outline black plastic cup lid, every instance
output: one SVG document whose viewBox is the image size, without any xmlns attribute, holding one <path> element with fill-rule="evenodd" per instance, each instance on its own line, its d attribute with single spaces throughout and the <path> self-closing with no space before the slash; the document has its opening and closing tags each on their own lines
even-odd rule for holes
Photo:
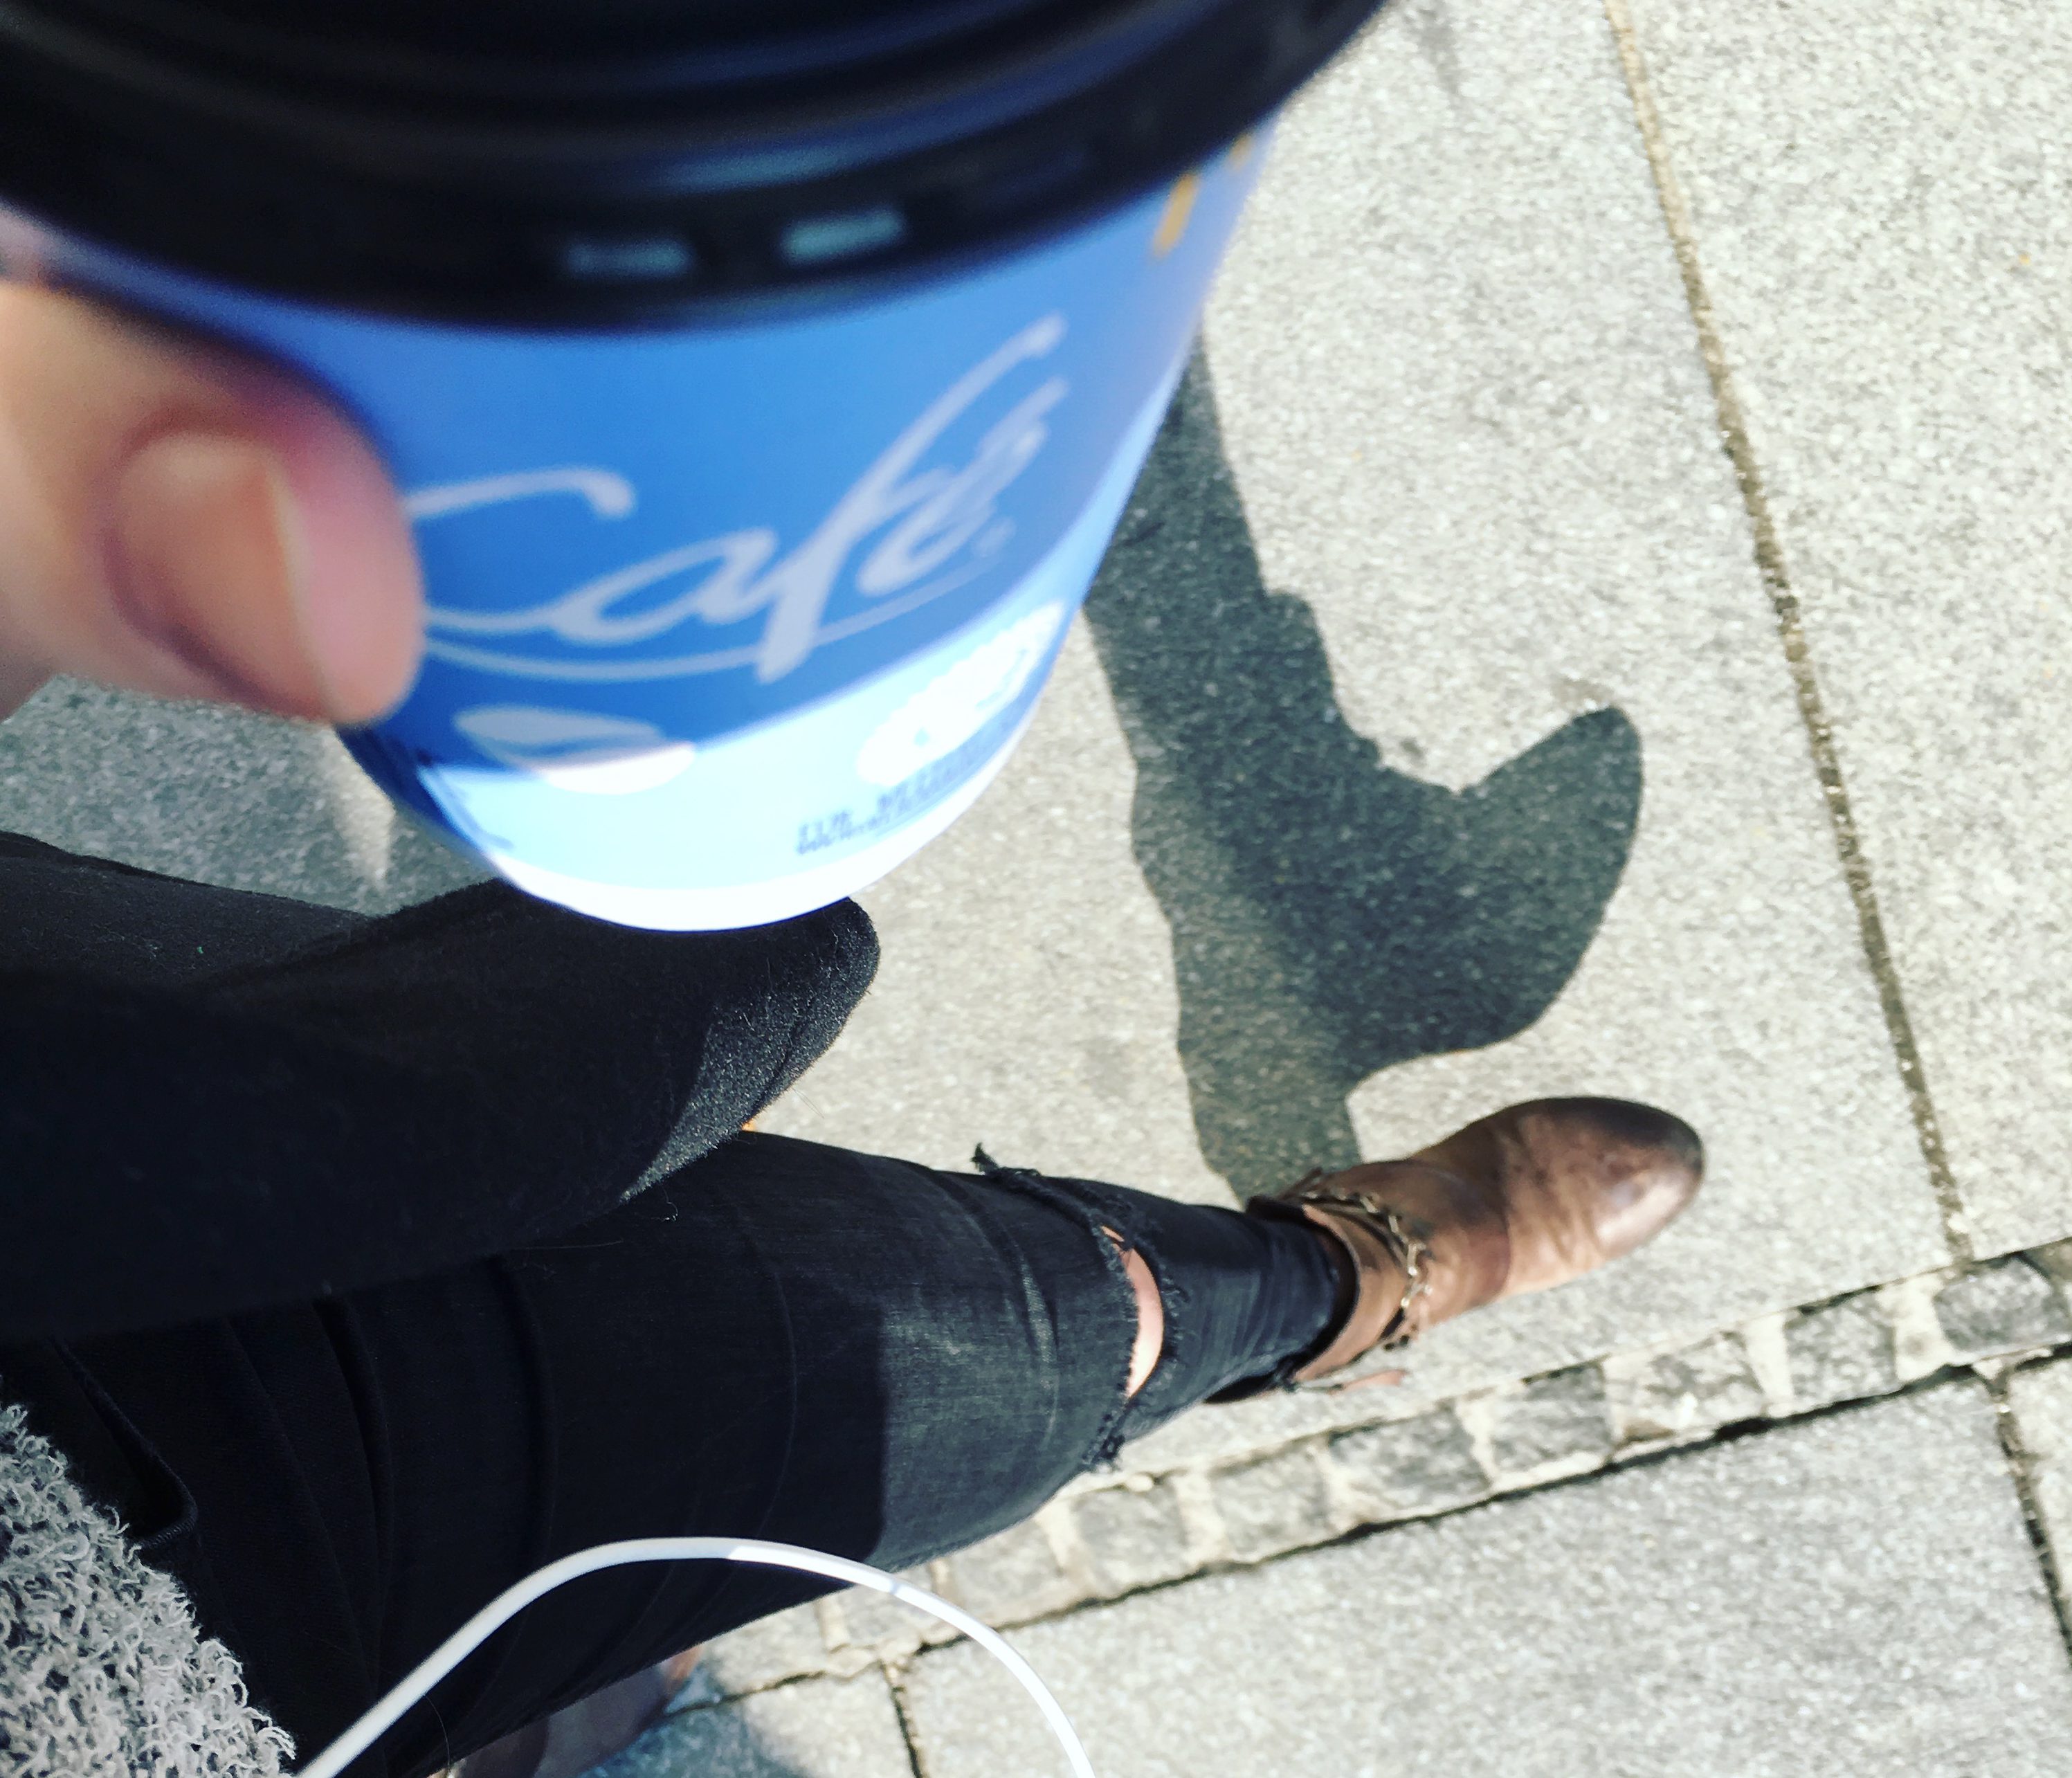
<svg viewBox="0 0 2072 1778">
<path fill-rule="evenodd" d="M 825 298 L 940 270 L 1069 224 L 1166 180 L 1258 122 L 1344 43 L 1379 0 L 0 0 L 0 199 L 83 234 L 207 276 L 357 307 L 539 325 L 639 324 L 695 311 Z"/>
</svg>

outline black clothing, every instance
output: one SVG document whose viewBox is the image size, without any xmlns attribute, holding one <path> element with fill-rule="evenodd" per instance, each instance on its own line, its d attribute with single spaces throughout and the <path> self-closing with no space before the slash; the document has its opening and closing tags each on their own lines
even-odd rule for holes
<svg viewBox="0 0 2072 1778">
<path fill-rule="evenodd" d="M 829 1043 L 870 978 L 876 941 L 853 904 L 750 933 L 665 936 L 602 926 L 487 885 L 377 921 L 183 883 L 0 841 L 0 905 L 8 910 L 0 1085 L 10 1238 L 0 1267 L 0 1399 L 16 1399 L 241 1661 L 253 1695 L 311 1756 L 491 1595 L 557 1555 L 618 1537 L 703 1533 L 775 1537 L 901 1569 L 1009 1525 L 1120 1443 L 1238 1378 L 1267 1373 L 1314 1346 L 1332 1316 L 1335 1278 L 1322 1243 L 1289 1225 L 993 1166 L 960 1175 L 767 1134 L 734 1134 Z M 413 1778 L 694 1642 L 824 1590 L 810 1578 L 699 1564 L 590 1575 L 538 1603 L 467 1662 L 353 1769 Z M 1108 1228 L 1144 1255 L 1158 1280 L 1169 1327 L 1166 1358 L 1133 1402 L 1123 1397 L 1137 1316 Z"/>
</svg>

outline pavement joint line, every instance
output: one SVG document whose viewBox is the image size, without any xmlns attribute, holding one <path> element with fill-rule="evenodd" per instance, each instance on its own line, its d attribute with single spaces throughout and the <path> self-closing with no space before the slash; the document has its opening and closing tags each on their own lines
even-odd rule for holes
<svg viewBox="0 0 2072 1778">
<path fill-rule="evenodd" d="M 2069 1660 L 2072 1660 L 2072 1592 L 2068 1592 L 2066 1568 L 2050 1541 L 2034 1488 L 2034 1460 L 2027 1448 L 2006 1380 L 2012 1372 L 2048 1361 L 2040 1355 L 1981 1376 L 1995 1410 L 1996 1426 L 2021 1508 L 2025 1529 L 2043 1578 Z"/>
<path fill-rule="evenodd" d="M 1905 1089 L 1918 1141 L 1941 1214 L 1944 1236 L 1953 1259 L 1963 1265 L 1976 1257 L 1967 1217 L 1951 1169 L 1857 826 L 1805 632 L 1802 608 L 1790 580 L 1699 256 L 1692 216 L 1671 163 L 1628 0 L 1603 0 L 1710 382 L 1721 439 L 1733 467 L 1750 527 L 1755 563 L 1770 597 L 1847 887 L 1855 908 L 1863 948 Z"/>
<path fill-rule="evenodd" d="M 1285 1556 L 1480 1507 L 1969 1378 L 2004 1402 L 2008 1375 L 2041 1363 L 2072 1359 L 2072 1238 L 2016 1253 L 1872 1284 L 1641 1348 L 1609 1352 L 1527 1377 L 1470 1389 L 1390 1418 L 1313 1426 L 1263 1448 L 1228 1448 L 1153 1468 L 1124 1463 L 1043 1509 L 1071 1522 L 1043 1526 L 1054 1574 L 1027 1578 L 1000 1597 L 1000 1570 L 992 1569 L 987 1606 L 964 1597 L 962 1562 L 985 1562 L 989 1542 L 930 1567 L 931 1585 L 1004 1629 L 1046 1622 L 1209 1574 L 1248 1570 Z M 722 1661 L 712 1673 L 721 1694 L 691 1709 L 823 1677 L 848 1678 L 876 1669 L 897 1687 L 933 1639 L 902 1633 L 857 1641 L 835 1595 L 812 1606 L 821 1646 L 810 1663 L 727 1680 Z M 2012 1415 L 2001 1414 L 2001 1443 L 2022 1512 L 2072 1652 L 2072 1599 L 2056 1580 L 2072 1577 L 2072 1551 L 2055 1552 L 2033 1492 L 2032 1464 Z M 1301 1459 L 1321 1485 L 1280 1494 L 1289 1459 Z M 1116 1506 L 1142 1499 L 1151 1517 L 1134 1522 Z M 1100 1500 L 1113 1503 L 1099 1525 L 1078 1517 Z M 1157 1549 L 1176 1517 L 1182 1549 Z"/>
<path fill-rule="evenodd" d="M 1408 1414 L 1382 1415 L 1300 1432 L 1276 1444 L 1224 1452 L 1207 1464 L 1190 1459 L 1141 1470 L 1124 1463 L 1120 1473 L 1170 1481 L 1248 1463 L 1320 1438 L 1326 1440 L 1388 1426 L 1408 1424 L 1429 1415 L 1495 1397 L 1508 1396 L 1573 1370 L 1674 1357 L 1724 1336 L 1739 1336 L 1755 1356 L 1758 1342 L 1766 1347 L 1773 1326 L 1780 1336 L 1789 1323 L 1853 1301 L 1877 1302 L 1881 1314 L 1891 1316 L 1894 1294 L 1926 1294 L 1930 1303 L 1959 1278 L 1998 1265 L 2034 1257 L 2032 1250 L 1930 1269 L 1899 1278 L 1856 1285 L 1756 1315 L 1744 1322 L 1718 1324 L 1645 1346 L 1601 1352 L 1433 1399 Z M 1770 1394 L 1779 1404 L 1771 1419 L 1794 1418 L 1841 1401 L 1885 1399 L 1924 1378 L 1969 1368 L 1975 1360 L 1951 1355 L 1945 1340 L 1934 1359 L 1914 1369 L 1900 1353 L 1895 1384 L 1889 1389 L 1830 1399 L 1803 1409 L 1785 1404 L 1785 1393 L 1773 1385 Z M 1083 1485 L 1056 1499 L 1076 1500 L 1118 1484 L 1112 1478 L 1097 1475 L 1078 1478 Z M 2072 1252 L 2068 1251 L 2065 1281 L 2056 1288 L 2072 1307 Z M 1473 1425 L 1468 1429 L 1486 1463 L 1490 1461 L 1484 1434 Z M 2015 1353 L 2025 1364 L 2030 1353 L 2056 1351 L 2055 1346 L 2043 1343 Z M 1694 1441 L 1681 1437 L 1671 1442 L 1681 1447 Z M 1985 1362 L 2007 1362 L 2002 1353 Z M 2056 1245 L 2072 1250 L 2071 1240 Z"/>
<path fill-rule="evenodd" d="M 913 1778 L 929 1778 L 906 1690 L 910 1661 L 904 1658 L 887 1658 L 879 1664 L 889 1691 Z"/>
<path fill-rule="evenodd" d="M 1520 1486 L 1495 1488 L 1479 1498 L 1441 1508 L 1350 1526 L 1308 1543 L 1250 1560 L 1228 1557 L 1172 1577 L 1016 1619 L 1003 1632 L 1009 1635 L 1215 1576 L 1258 1570 L 1290 1558 L 1351 1545 L 1408 1526 L 1449 1520 L 1507 1502 L 1590 1484 L 1607 1472 L 1655 1467 L 1777 1430 L 1871 1410 L 1890 1401 L 1969 1384 L 1981 1387 L 1994 1403 L 2029 1537 L 2037 1546 L 2047 1585 L 2054 1577 L 2049 1546 L 2026 1483 L 2026 1458 L 2005 1403 L 2004 1377 L 2010 1373 L 2072 1357 L 2072 1339 L 1996 1359 L 1952 1364 L 1876 1394 L 1836 1400 L 1781 1415 L 1751 1417 L 1718 1427 L 1705 1438 L 1618 1454 L 1589 1469 Z M 886 1657 L 874 1664 L 887 1681 L 916 1778 L 930 1778 L 911 1727 L 905 1689 L 911 1669 L 924 1652 Z M 791 1675 L 697 1703 L 672 1714 L 722 1708 L 748 1697 L 761 1696 L 829 1678 L 853 1678 L 823 1670 Z M 2066 1618 L 2063 1594 L 2050 1588 L 2061 1629 L 2072 1646 L 2072 1620 Z"/>
<path fill-rule="evenodd" d="M 1015 1622 L 1006 1633 L 1059 1622 L 1128 1600 L 1174 1589 L 1211 1576 L 1257 1570 L 1297 1557 L 1351 1545 L 1406 1527 L 1449 1520 L 1504 1503 L 1592 1483 L 1611 1470 L 1626 1471 L 1660 1465 L 1778 1429 L 1873 1410 L 1892 1401 L 1968 1383 L 1990 1389 L 1990 1382 L 1975 1364 L 1966 1364 L 1946 1368 L 1877 1395 L 1840 1400 L 1777 1418 L 1753 1417 L 1718 1428 L 1707 1437 L 1614 1457 L 1591 1468 L 1518 1487 L 1498 1488 L 1472 1501 L 1357 1525 L 1305 1544 L 1250 1560 L 1234 1558 L 1113 1595 L 1087 1599 Z M 2021 1368 L 2072 1356 L 2072 1340 L 2021 1355 Z"/>
<path fill-rule="evenodd" d="M 1209 1577 L 1259 1570 L 1289 1559 L 1350 1545 L 1405 1527 L 1449 1520 L 1502 1504 L 1592 1483 L 1609 1471 L 1650 1467 L 1773 1430 L 1783 1424 L 1796 1425 L 1868 1410 L 1896 1399 L 1968 1382 L 1984 1385 L 1987 1380 L 1967 1364 L 1939 1371 L 1877 1396 L 1835 1401 L 1777 1419 L 1753 1418 L 1723 1427 L 1703 1441 L 1680 1443 L 1614 1459 L 1595 1467 L 1519 1488 L 1496 1489 L 1477 1500 L 1433 1510 L 1354 1526 L 1317 1541 L 1251 1560 L 1228 1559 L 1196 1570 L 1103 1597 L 1089 1598 L 1015 1622 L 1004 1634 L 1066 1621 L 1085 1613 L 1174 1589 Z M 2072 1355 L 2072 1340 L 2058 1348 L 2023 1355 L 2025 1364 Z"/>
</svg>

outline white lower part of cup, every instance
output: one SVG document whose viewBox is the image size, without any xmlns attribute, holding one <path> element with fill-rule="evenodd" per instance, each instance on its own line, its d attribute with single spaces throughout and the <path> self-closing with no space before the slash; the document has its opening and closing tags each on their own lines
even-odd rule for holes
<svg viewBox="0 0 2072 1778">
<path fill-rule="evenodd" d="M 764 924 L 797 916 L 853 895 L 890 872 L 958 820 L 989 787 L 1027 731 L 1026 718 L 989 761 L 957 790 L 918 820 L 862 850 L 779 879 L 740 884 L 683 888 L 634 887 L 581 879 L 489 851 L 487 859 L 500 875 L 523 891 L 582 913 L 625 925 L 662 931 L 720 930 Z"/>
</svg>

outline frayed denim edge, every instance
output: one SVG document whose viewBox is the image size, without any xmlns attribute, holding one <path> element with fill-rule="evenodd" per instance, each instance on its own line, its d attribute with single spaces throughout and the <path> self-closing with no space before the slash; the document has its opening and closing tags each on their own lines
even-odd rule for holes
<svg viewBox="0 0 2072 1778">
<path fill-rule="evenodd" d="M 1087 1451 L 1077 1465 L 1079 1471 L 1113 1468 L 1128 1433 L 1126 1429 L 1133 1399 L 1127 1392 L 1136 1325 L 1135 1290 L 1124 1265 L 1123 1250 L 1105 1230 L 1112 1226 L 1134 1250 L 1143 1253 L 1117 1217 L 1102 1215 L 1098 1205 L 1087 1202 L 1067 1187 L 1083 1182 L 1059 1182 L 1032 1170 L 1002 1166 L 981 1145 L 974 1147 L 972 1163 L 988 1182 L 1018 1193 L 1068 1216 L 1088 1229 L 1121 1294 L 1127 1311 L 1122 1323 L 1132 1336 L 1125 1344 L 1114 1387 L 1112 1404 L 1104 1417 Z M 1170 1352 L 1174 1321 L 1167 1287 L 1154 1257 L 1143 1254 L 1161 1292 L 1161 1303 L 1167 1303 L 1167 1344 L 1157 1368 L 1163 1368 Z"/>
</svg>

